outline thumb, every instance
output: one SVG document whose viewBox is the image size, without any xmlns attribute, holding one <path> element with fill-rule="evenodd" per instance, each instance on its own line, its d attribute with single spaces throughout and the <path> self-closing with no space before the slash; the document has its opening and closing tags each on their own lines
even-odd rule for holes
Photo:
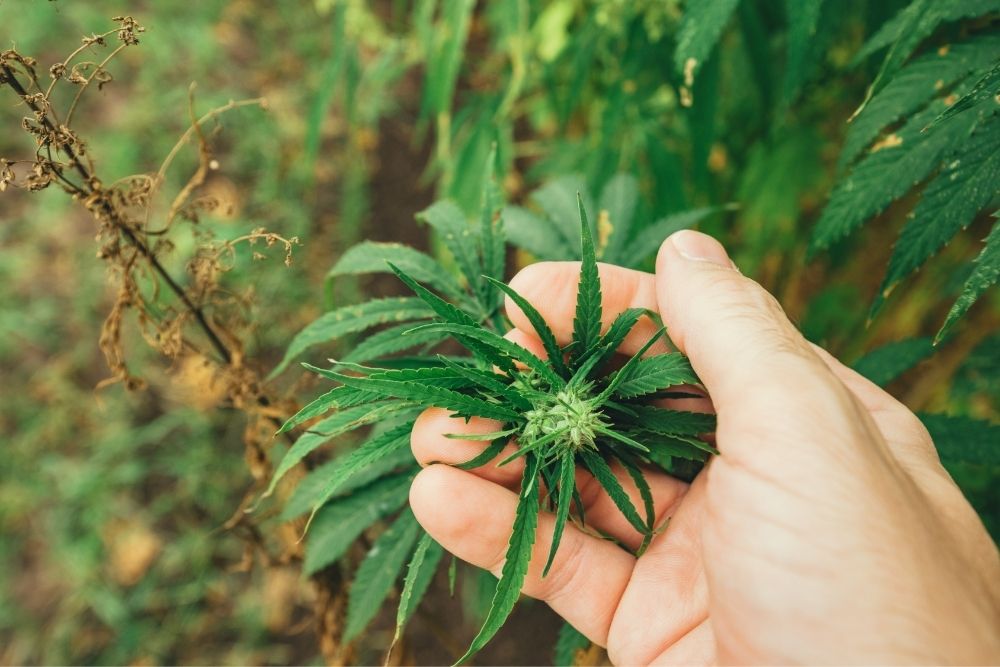
<svg viewBox="0 0 1000 667">
<path fill-rule="evenodd" d="M 806 441 L 829 448 L 829 437 L 856 442 L 858 433 L 842 432 L 860 427 L 864 420 L 857 419 L 855 402 L 786 316 L 777 301 L 761 286 L 738 271 L 719 242 L 704 234 L 685 229 L 672 235 L 662 244 L 657 258 L 655 282 L 659 309 L 672 341 L 688 358 L 709 392 L 719 418 L 719 446 L 723 454 L 752 455 L 781 441 L 793 440 L 798 448 Z M 739 437 L 726 437 L 724 431 Z"/>
</svg>

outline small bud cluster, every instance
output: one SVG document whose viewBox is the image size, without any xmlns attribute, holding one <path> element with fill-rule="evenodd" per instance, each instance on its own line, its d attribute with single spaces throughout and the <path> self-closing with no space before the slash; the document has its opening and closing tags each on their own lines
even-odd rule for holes
<svg viewBox="0 0 1000 667">
<path fill-rule="evenodd" d="M 521 434 L 522 443 L 529 446 L 533 441 L 558 433 L 564 434 L 551 442 L 554 449 L 578 451 L 584 448 L 596 449 L 597 433 L 608 425 L 602 420 L 603 413 L 596 408 L 589 394 L 589 386 L 569 387 L 560 391 L 544 404 L 526 413 L 527 422 Z"/>
</svg>

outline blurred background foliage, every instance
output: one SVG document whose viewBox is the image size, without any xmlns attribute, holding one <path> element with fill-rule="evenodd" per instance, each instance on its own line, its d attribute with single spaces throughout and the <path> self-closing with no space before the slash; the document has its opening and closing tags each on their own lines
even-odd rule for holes
<svg viewBox="0 0 1000 667">
<path fill-rule="evenodd" d="M 961 426 L 1000 419 L 1000 312 L 996 291 L 986 294 L 942 345 L 929 346 L 991 225 L 985 215 L 893 295 L 871 323 L 867 314 L 913 197 L 893 205 L 858 232 L 809 258 L 810 234 L 834 184 L 848 121 L 880 67 L 881 57 L 853 60 L 866 40 L 908 3 L 901 0 L 826 2 L 812 40 L 788 40 L 786 30 L 795 2 L 740 0 L 716 48 L 703 55 L 692 82 L 673 59 L 684 9 L 679 0 L 297 0 L 275 4 L 242 0 L 56 0 L 0 0 L 0 41 L 49 65 L 77 47 L 81 36 L 108 30 L 111 16 L 133 14 L 147 29 L 138 48 L 126 50 L 112 68 L 115 81 L 90 97 L 75 123 L 107 180 L 155 170 L 189 123 L 188 94 L 193 81 L 198 111 L 247 97 L 266 97 L 268 110 L 244 108 L 223 116 L 215 156 L 220 165 L 203 187 L 229 205 L 175 234 L 167 265 L 178 276 L 205 235 L 232 240 L 259 226 L 304 241 L 288 268 L 277 251 L 258 261 L 242 246 L 223 285 L 242 296 L 253 333 L 245 352 L 264 373 L 275 365 L 292 335 L 330 306 L 368 294 L 400 293 L 392 280 L 325 276 L 345 248 L 362 239 L 402 241 L 427 248 L 427 236 L 412 218 L 438 196 L 451 197 L 471 214 L 478 204 L 481 166 L 496 141 L 508 201 L 531 207 L 529 193 L 554 179 L 571 179 L 587 192 L 600 193 L 616 173 L 632 174 L 640 185 L 635 217 L 644 224 L 692 207 L 719 206 L 699 227 L 723 240 L 742 269 L 773 291 L 808 337 L 868 372 L 915 411 L 965 417 L 936 424 L 986 447 L 996 431 Z M 95 387 L 108 374 L 96 338 L 114 296 L 95 254 L 93 220 L 68 197 L 52 189 L 36 194 L 11 190 L 0 197 L 0 426 L 5 442 L 0 489 L 0 663 L 307 663 L 333 659 L 331 628 L 314 620 L 325 603 L 302 577 L 295 539 L 265 507 L 255 523 L 226 527 L 255 483 L 242 441 L 243 417 L 223 404 L 196 366 L 166 362 L 144 345 L 134 326 L 125 339 L 132 365 L 150 386 L 141 392 Z M 443 593 L 414 623 L 404 660 L 447 661 L 476 626 L 476 594 L 460 613 Z M 551 647 L 517 633 L 555 625 L 549 612 L 536 605 L 520 610 L 482 662 L 547 662 Z M 983 462 L 951 466 L 995 534 L 1000 529 L 996 466 Z M 0 156 L 31 153 L 29 140 L 18 128 L 25 109 L 11 95 L 0 100 Z M 355 660 L 379 661 L 392 625 L 387 615 L 358 644 Z M 293 370 L 277 380 L 280 391 L 304 401 L 315 393 L 308 378 Z M 929 38 L 932 46 L 960 38 L 986 24 L 946 23 Z M 197 164 L 194 153 L 182 155 L 180 172 Z"/>
</svg>

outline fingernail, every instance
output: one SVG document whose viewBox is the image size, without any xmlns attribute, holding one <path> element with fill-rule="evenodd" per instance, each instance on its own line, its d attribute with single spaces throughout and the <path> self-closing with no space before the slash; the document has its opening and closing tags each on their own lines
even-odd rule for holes
<svg viewBox="0 0 1000 667">
<path fill-rule="evenodd" d="M 734 266 L 723 246 L 714 238 L 705 234 L 691 230 L 681 230 L 670 236 L 668 240 L 679 254 L 689 260 L 702 261 L 730 268 Z"/>
</svg>

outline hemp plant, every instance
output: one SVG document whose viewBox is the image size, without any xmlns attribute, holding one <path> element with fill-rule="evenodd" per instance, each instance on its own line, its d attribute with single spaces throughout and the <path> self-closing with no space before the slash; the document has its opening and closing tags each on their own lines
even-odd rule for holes
<svg viewBox="0 0 1000 667">
<path fill-rule="evenodd" d="M 455 204 L 440 201 L 421 215 L 437 230 L 465 279 L 464 287 L 440 264 L 416 250 L 396 245 L 384 247 L 381 258 L 369 252 L 370 271 L 381 261 L 415 294 L 408 299 L 381 299 L 331 312 L 327 322 L 305 329 L 289 348 L 290 356 L 317 340 L 318 331 L 422 318 L 370 336 L 330 368 L 304 366 L 337 384 L 290 419 L 283 431 L 327 413 L 285 455 L 270 486 L 320 444 L 334 436 L 369 423 L 382 422 L 364 443 L 316 470 L 299 485 L 312 509 L 310 525 L 319 524 L 330 505 L 352 505 L 352 495 L 369 493 L 371 499 L 340 515 L 337 530 L 350 532 L 362 507 L 372 521 L 399 508 L 417 466 L 408 451 L 409 433 L 418 414 L 429 406 L 451 410 L 455 419 L 488 418 L 501 424 L 495 432 L 471 438 L 484 441 L 483 452 L 456 467 L 469 470 L 495 461 L 511 442 L 516 448 L 497 464 L 525 460 L 518 505 L 504 564 L 486 621 L 460 662 L 467 660 L 491 639 L 511 613 L 525 578 L 541 510 L 555 513 L 555 527 L 544 573 L 551 567 L 567 522 L 587 523 L 575 476 L 578 467 L 595 477 L 625 518 L 644 538 L 638 552 L 643 551 L 656 531 L 653 500 L 644 472 L 651 468 L 678 474 L 702 463 L 715 450 L 698 436 L 714 430 L 714 416 L 664 408 L 662 400 L 700 382 L 685 356 L 678 352 L 646 356 L 652 345 L 666 334 L 662 326 L 636 354 L 622 363 L 616 350 L 641 319 L 657 315 L 642 309 L 626 309 L 602 332 L 602 303 L 594 236 L 582 199 L 578 199 L 582 258 L 572 342 L 561 346 L 538 309 L 502 281 L 505 243 L 496 185 L 488 168 L 479 224 L 471 227 Z M 398 612 L 397 636 L 427 588 L 442 551 L 421 529 L 406 509 L 375 542 L 359 568 L 349 600 L 345 640 L 355 637 L 375 614 L 411 554 Z M 503 336 L 511 326 L 501 309 L 504 295 L 522 310 L 545 347 L 544 359 Z M 424 353 L 400 359 L 384 358 L 388 353 L 414 347 L 430 348 L 448 337 L 468 351 L 466 357 Z M 636 507 L 610 465 L 618 461 L 638 490 L 642 507 Z M 321 536 L 319 543 L 343 552 L 344 532 Z M 396 501 L 390 501 L 379 475 L 398 476 Z M 292 517 L 307 506 L 298 490 L 290 501 Z M 306 552 L 306 568 L 329 559 Z M 382 357 L 374 365 L 355 364 L 355 360 Z"/>
</svg>

